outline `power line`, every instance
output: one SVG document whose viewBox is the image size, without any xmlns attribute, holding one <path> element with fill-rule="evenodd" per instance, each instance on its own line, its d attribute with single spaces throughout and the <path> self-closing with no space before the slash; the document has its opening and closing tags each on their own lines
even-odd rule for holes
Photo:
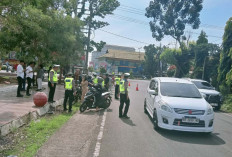
<svg viewBox="0 0 232 157">
<path fill-rule="evenodd" d="M 116 14 L 115 13 L 116 16 L 111 15 L 112 18 L 114 18 L 125 21 L 135 23 L 149 26 L 148 22 L 143 21 L 139 20 L 124 16 Z M 200 33 L 198 33 L 190 31 L 185 31 L 185 33 L 190 33 L 198 35 L 200 35 Z M 206 35 L 209 37 L 218 38 L 222 39 L 222 37 L 211 35 Z"/>
<path fill-rule="evenodd" d="M 133 9 L 138 10 L 145 11 L 145 9 L 141 9 L 133 7 L 126 5 L 120 4 L 120 6 L 122 6 Z"/>
<path fill-rule="evenodd" d="M 148 45 L 151 43 L 147 43 L 142 41 L 137 40 L 127 37 L 117 34 L 107 31 L 101 29 L 97 29 L 99 30 L 106 33 L 116 36 L 122 38 L 133 41 L 135 42 L 144 44 Z"/>
<path fill-rule="evenodd" d="M 130 13 L 140 15 L 145 16 L 145 8 L 144 10 L 142 9 L 136 8 L 121 4 L 121 6 L 119 6 L 123 8 L 117 8 L 119 9 L 119 10 Z M 210 28 L 220 30 L 224 30 L 224 27 L 220 26 L 213 25 L 207 24 L 201 24 L 200 27 Z M 132 9 L 127 9 L 130 8 Z"/>
</svg>

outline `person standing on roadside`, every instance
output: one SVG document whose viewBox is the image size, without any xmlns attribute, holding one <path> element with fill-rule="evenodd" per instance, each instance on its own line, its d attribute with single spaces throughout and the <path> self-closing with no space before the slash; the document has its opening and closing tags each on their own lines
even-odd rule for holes
<svg viewBox="0 0 232 157">
<path fill-rule="evenodd" d="M 112 75 L 110 73 L 109 78 L 109 92 L 112 92 L 112 86 L 113 80 L 112 79 Z"/>
<path fill-rule="evenodd" d="M 97 75 L 94 71 L 93 76 L 93 84 L 96 85 L 98 84 L 98 80 Z"/>
<path fill-rule="evenodd" d="M 48 102 L 50 103 L 54 103 L 55 101 L 54 102 L 54 97 L 56 86 L 57 82 L 58 84 L 58 79 L 57 72 L 60 66 L 58 65 L 54 65 L 52 69 L 50 71 L 49 76 L 49 80 L 48 85 L 50 90 L 49 91 L 49 95 Z"/>
<path fill-rule="evenodd" d="M 31 85 L 33 77 L 33 73 L 34 73 L 33 69 L 35 65 L 35 63 L 34 62 L 30 62 L 28 67 L 26 69 L 26 73 L 27 83 L 28 85 L 27 86 L 26 95 L 29 96 L 31 95 L 30 92 Z"/>
<path fill-rule="evenodd" d="M 119 88 L 120 82 L 121 78 L 120 80 L 120 76 L 119 73 L 115 79 L 115 99 L 119 99 Z"/>
<path fill-rule="evenodd" d="M 25 71 L 23 67 L 25 63 L 24 62 L 23 60 L 20 60 L 20 63 L 17 67 L 17 74 L 18 86 L 17 93 L 17 97 L 23 97 L 22 93 L 21 95 L 22 85 L 22 81 L 24 78 L 24 71 Z"/>
<path fill-rule="evenodd" d="M 23 67 L 24 71 L 24 78 L 22 80 L 22 90 L 20 91 L 26 91 L 26 66 L 25 63 Z"/>
<path fill-rule="evenodd" d="M 85 101 L 84 100 L 85 95 L 88 91 L 88 84 L 89 84 L 87 80 L 87 75 L 83 75 L 81 85 L 82 91 L 81 102 Z"/>
<path fill-rule="evenodd" d="M 109 89 L 109 75 L 106 73 L 104 76 L 104 86 L 107 92 Z"/>
<path fill-rule="evenodd" d="M 39 68 L 37 74 L 37 79 L 38 87 L 37 91 L 41 91 L 42 89 L 42 82 L 44 75 L 43 65 L 41 63 L 38 68 Z"/>
<path fill-rule="evenodd" d="M 130 101 L 128 93 L 128 79 L 130 75 L 129 73 L 125 73 L 124 76 L 124 80 L 123 78 L 120 82 L 120 99 L 119 114 L 119 118 L 124 118 L 128 119 L 131 118 L 127 116 L 128 111 L 129 109 Z M 124 106 L 124 102 L 126 105 L 124 111 L 123 113 L 122 111 Z"/>
<path fill-rule="evenodd" d="M 68 73 L 68 74 L 64 81 L 65 92 L 64 103 L 63 102 L 64 111 L 68 111 L 67 110 L 66 104 L 69 99 L 69 108 L 68 112 L 72 112 L 72 104 L 74 97 L 72 97 L 76 94 L 74 93 L 75 89 L 75 80 L 73 78 L 71 73 Z"/>
<path fill-rule="evenodd" d="M 9 62 L 7 60 L 6 65 L 6 72 L 10 71 L 9 70 Z"/>
</svg>

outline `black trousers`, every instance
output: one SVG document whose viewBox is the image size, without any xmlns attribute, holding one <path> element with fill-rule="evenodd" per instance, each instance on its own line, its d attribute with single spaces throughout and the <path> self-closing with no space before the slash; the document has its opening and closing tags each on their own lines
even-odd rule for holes
<svg viewBox="0 0 232 157">
<path fill-rule="evenodd" d="M 53 88 L 50 81 L 49 83 L 48 81 L 49 90 L 50 88 L 48 101 L 50 102 L 54 101 L 54 96 L 56 87 L 56 83 L 55 82 Z"/>
<path fill-rule="evenodd" d="M 29 91 L 31 87 L 32 79 L 29 77 L 27 77 L 27 85 L 28 83 L 27 87 L 26 94 L 30 94 Z"/>
<path fill-rule="evenodd" d="M 20 96 L 22 94 L 20 93 L 22 89 L 22 83 L 23 79 L 21 77 L 17 77 L 18 83 L 17 96 Z"/>
<path fill-rule="evenodd" d="M 66 104 L 69 99 L 69 111 L 73 110 L 72 109 L 72 103 L 74 99 L 73 92 L 73 90 L 65 90 L 65 94 L 63 106 L 65 111 L 66 109 L 67 111 Z"/>
<path fill-rule="evenodd" d="M 25 92 L 26 82 L 26 78 L 25 78 L 23 79 L 22 80 L 22 90 L 24 90 Z"/>
<path fill-rule="evenodd" d="M 116 85 L 115 88 L 115 99 L 118 99 L 119 87 L 119 85 Z"/>
<path fill-rule="evenodd" d="M 130 99 L 128 98 L 127 100 L 127 95 L 125 94 L 120 94 L 120 101 L 119 112 L 119 116 L 127 116 L 128 111 L 129 109 L 130 103 Z M 124 111 L 123 113 L 122 111 L 124 106 L 124 102 L 126 105 Z"/>
</svg>

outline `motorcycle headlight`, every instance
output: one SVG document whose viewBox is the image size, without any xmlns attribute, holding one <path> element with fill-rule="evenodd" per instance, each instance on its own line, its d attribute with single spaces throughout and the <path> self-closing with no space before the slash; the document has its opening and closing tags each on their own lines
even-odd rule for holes
<svg viewBox="0 0 232 157">
<path fill-rule="evenodd" d="M 213 114 L 213 109 L 210 105 L 207 110 L 207 115 L 209 115 Z"/>
<path fill-rule="evenodd" d="M 158 103 L 160 104 L 160 108 L 164 111 L 172 113 L 173 112 L 171 108 L 168 104 L 163 101 L 159 101 Z"/>
</svg>

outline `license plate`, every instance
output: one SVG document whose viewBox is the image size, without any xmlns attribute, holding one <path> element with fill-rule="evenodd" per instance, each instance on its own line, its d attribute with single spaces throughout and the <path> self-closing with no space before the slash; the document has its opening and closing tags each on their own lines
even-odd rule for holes
<svg viewBox="0 0 232 157">
<path fill-rule="evenodd" d="M 183 117 L 182 120 L 182 122 L 189 123 L 199 123 L 199 119 L 198 119 L 194 117 Z"/>
<path fill-rule="evenodd" d="M 218 106 L 218 104 L 216 103 L 211 103 L 210 105 L 214 107 L 214 106 Z"/>
</svg>

